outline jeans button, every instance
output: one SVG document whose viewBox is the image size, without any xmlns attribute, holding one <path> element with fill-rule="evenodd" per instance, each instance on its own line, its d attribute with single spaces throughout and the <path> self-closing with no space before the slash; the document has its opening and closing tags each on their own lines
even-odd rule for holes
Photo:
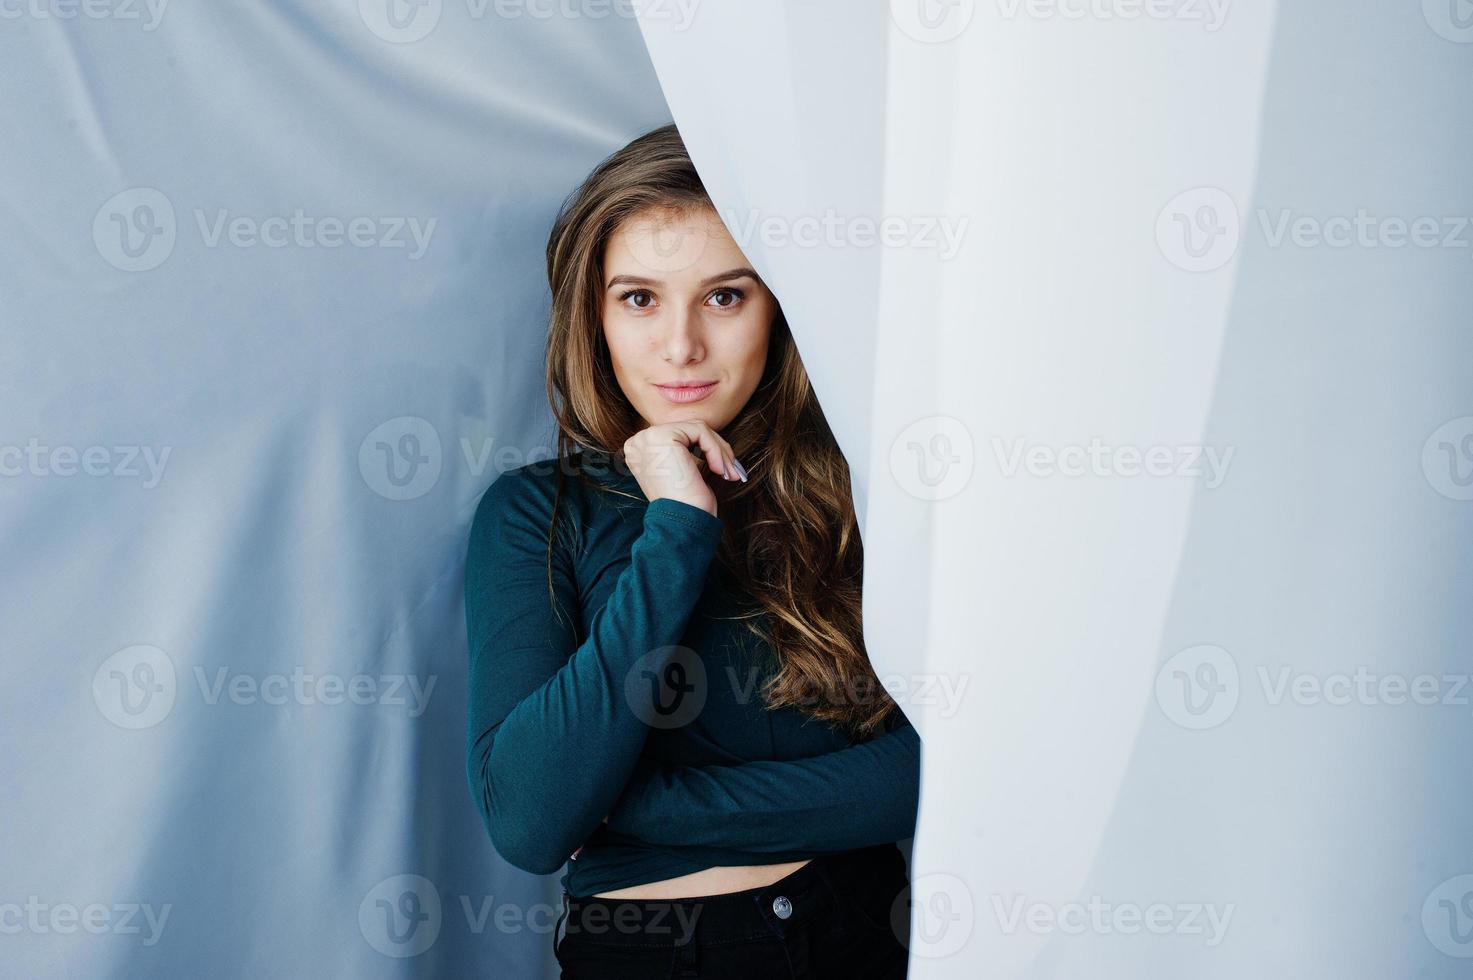
<svg viewBox="0 0 1473 980">
<path fill-rule="evenodd" d="M 780 919 L 786 919 L 792 914 L 792 904 L 788 898 L 780 895 L 774 899 L 772 906 L 774 912 Z"/>
</svg>

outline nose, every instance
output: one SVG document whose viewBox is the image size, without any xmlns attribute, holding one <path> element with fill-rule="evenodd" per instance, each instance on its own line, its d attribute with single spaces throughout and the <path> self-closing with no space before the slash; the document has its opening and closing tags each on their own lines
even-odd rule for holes
<svg viewBox="0 0 1473 980">
<path fill-rule="evenodd" d="M 701 322 L 699 316 L 694 315 L 686 308 L 677 306 L 669 319 L 667 331 L 664 337 L 664 359 L 669 363 L 678 365 L 700 360 L 703 355 L 703 345 L 701 337 Z"/>
</svg>

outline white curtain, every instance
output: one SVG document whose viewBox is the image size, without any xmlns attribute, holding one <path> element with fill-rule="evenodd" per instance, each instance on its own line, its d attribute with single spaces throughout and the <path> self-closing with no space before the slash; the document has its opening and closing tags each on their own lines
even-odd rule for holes
<svg viewBox="0 0 1473 980">
<path fill-rule="evenodd" d="M 1473 31 L 1466 3 L 1343 5 L 1205 2 L 754 2 L 703 7 L 693 24 L 641 23 L 668 102 L 732 232 L 779 294 L 854 474 L 866 549 L 865 617 L 871 657 L 925 737 L 922 809 L 913 862 L 912 976 L 1458 976 L 1473 948 L 1473 839 L 1468 836 L 1468 697 L 1473 461 L 1467 154 Z"/>
</svg>

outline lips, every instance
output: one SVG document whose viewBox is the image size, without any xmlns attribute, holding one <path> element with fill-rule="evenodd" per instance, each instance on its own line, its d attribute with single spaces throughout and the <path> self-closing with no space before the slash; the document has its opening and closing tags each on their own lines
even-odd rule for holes
<svg viewBox="0 0 1473 980">
<path fill-rule="evenodd" d="M 668 384 L 660 384 L 654 385 L 662 396 L 672 403 L 681 404 L 686 404 L 699 401 L 709 396 L 719 382 L 711 382 L 679 382 Z"/>
</svg>

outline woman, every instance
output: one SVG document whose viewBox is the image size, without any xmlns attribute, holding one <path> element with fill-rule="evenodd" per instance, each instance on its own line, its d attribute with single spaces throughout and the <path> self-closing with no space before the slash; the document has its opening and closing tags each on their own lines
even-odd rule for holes
<svg viewBox="0 0 1473 980">
<path fill-rule="evenodd" d="M 863 645 L 860 611 L 862 555 L 845 463 L 820 410 L 779 306 L 722 225 L 673 125 L 640 137 L 602 163 L 563 206 L 546 250 L 553 302 L 546 383 L 559 430 L 559 459 L 505 471 L 484 494 L 473 521 L 466 565 L 466 614 L 471 653 L 467 777 L 497 853 L 523 870 L 546 875 L 568 864 L 554 949 L 566 977 L 904 977 L 908 928 L 905 861 L 895 843 L 914 833 L 919 777 L 917 733 L 875 678 Z"/>
</svg>

